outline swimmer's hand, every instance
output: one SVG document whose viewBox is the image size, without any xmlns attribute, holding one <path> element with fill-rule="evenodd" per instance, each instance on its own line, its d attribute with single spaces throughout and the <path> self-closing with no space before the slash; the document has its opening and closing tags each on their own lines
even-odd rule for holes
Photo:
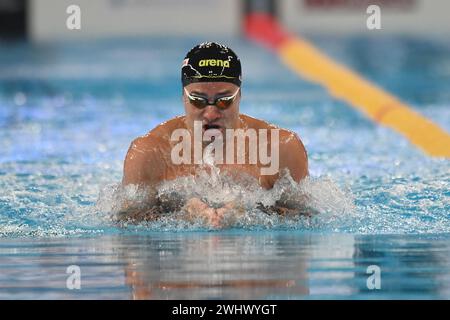
<svg viewBox="0 0 450 320">
<path fill-rule="evenodd" d="M 127 221 L 130 222 L 135 221 L 133 222 L 146 221 L 153 221 L 158 219 L 161 215 L 159 208 L 155 207 L 150 208 L 145 208 L 147 209 L 139 208 L 125 208 L 116 213 L 116 219 L 123 222 Z"/>
<path fill-rule="evenodd" d="M 121 222 L 130 222 L 151 221 L 158 220 L 163 212 L 161 206 L 158 202 L 149 200 L 144 202 L 143 201 L 137 202 L 128 200 L 124 200 L 114 209 L 115 217 L 116 221 Z"/>
<path fill-rule="evenodd" d="M 231 221 L 230 217 L 236 218 L 236 213 L 242 214 L 242 210 L 238 209 L 234 202 L 228 202 L 223 206 L 219 208 L 211 208 L 208 204 L 197 198 L 190 198 L 186 203 L 184 207 L 188 219 L 192 220 L 200 218 L 204 221 L 210 226 L 214 228 L 223 228 L 229 225 Z"/>
<path fill-rule="evenodd" d="M 305 205 L 300 204 L 296 207 L 292 207 L 289 205 L 278 203 L 272 206 L 264 206 L 263 204 L 259 203 L 257 208 L 262 211 L 268 214 L 275 214 L 279 215 L 283 217 L 289 217 L 302 216 L 311 217 L 316 213 L 315 210 Z"/>
</svg>

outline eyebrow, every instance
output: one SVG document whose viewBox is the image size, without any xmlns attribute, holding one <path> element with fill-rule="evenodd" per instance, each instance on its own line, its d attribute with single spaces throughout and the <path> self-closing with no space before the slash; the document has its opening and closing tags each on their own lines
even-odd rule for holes
<svg viewBox="0 0 450 320">
<path fill-rule="evenodd" d="M 201 92 L 196 91 L 192 91 L 190 92 L 189 93 L 189 94 L 199 96 L 205 96 L 207 95 Z"/>
<path fill-rule="evenodd" d="M 221 92 L 220 92 L 215 95 L 215 97 L 222 96 L 232 95 L 232 92 L 229 90 L 225 90 Z M 190 92 L 191 95 L 194 95 L 202 97 L 208 97 L 208 95 L 204 93 L 200 92 L 193 90 L 195 91 Z"/>
</svg>

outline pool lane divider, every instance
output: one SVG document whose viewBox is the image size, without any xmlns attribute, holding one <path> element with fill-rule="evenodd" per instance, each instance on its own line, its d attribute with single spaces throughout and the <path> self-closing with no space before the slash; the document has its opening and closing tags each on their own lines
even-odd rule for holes
<svg viewBox="0 0 450 320">
<path fill-rule="evenodd" d="M 351 106 L 361 111 L 374 121 L 391 128 L 403 135 L 412 143 L 429 155 L 435 157 L 450 158 L 450 135 L 436 124 L 418 113 L 397 98 L 346 67 L 334 61 L 306 40 L 287 32 L 271 15 L 262 13 L 248 14 L 244 22 L 244 26 L 247 37 L 256 42 L 277 53 L 283 62 L 299 75 L 326 88 L 331 95 L 346 102 Z"/>
</svg>

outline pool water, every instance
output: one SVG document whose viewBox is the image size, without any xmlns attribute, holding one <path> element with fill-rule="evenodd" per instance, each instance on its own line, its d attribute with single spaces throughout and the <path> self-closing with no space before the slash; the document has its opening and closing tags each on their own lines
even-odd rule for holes
<svg viewBox="0 0 450 320">
<path fill-rule="evenodd" d="M 5 299 L 132 299 L 228 299 L 380 299 L 400 298 L 450 299 L 450 160 L 430 158 L 397 133 L 373 123 L 351 107 L 329 95 L 323 88 L 299 78 L 268 52 L 241 39 L 224 39 L 238 54 L 243 64 L 244 79 L 241 112 L 296 130 L 308 149 L 311 178 L 300 187 L 310 195 L 319 214 L 312 218 L 284 219 L 265 216 L 248 208 L 248 217 L 225 230 L 211 230 L 202 225 L 183 222 L 170 215 L 155 223 L 135 225 L 118 225 L 113 221 L 111 212 L 117 200 L 117 186 L 121 179 L 124 156 L 132 139 L 145 133 L 159 123 L 182 112 L 179 72 L 184 53 L 203 39 L 136 39 L 73 43 L 52 43 L 36 45 L 0 43 L 0 298 Z M 328 54 L 399 97 L 450 133 L 450 41 L 439 38 L 373 37 L 326 37 L 310 36 L 310 40 Z M 233 186 L 251 206 L 251 199 L 276 198 L 278 189 L 267 192 Z M 69 290 L 67 268 L 73 265 L 80 267 L 81 289 Z M 381 288 L 370 289 L 371 267 L 379 267 Z M 215 189 L 202 180 L 198 187 L 211 195 Z"/>
</svg>

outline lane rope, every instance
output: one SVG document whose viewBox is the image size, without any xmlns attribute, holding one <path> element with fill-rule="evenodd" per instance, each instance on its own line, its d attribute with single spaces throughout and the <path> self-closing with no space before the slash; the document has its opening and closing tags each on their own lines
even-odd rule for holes
<svg viewBox="0 0 450 320">
<path fill-rule="evenodd" d="M 382 89 L 346 67 L 332 60 L 309 42 L 284 30 L 282 26 L 270 15 L 261 13 L 247 15 L 245 22 L 245 29 L 248 37 L 277 53 L 283 62 L 300 76 L 325 87 L 332 96 L 344 101 L 353 107 L 364 113 L 367 117 L 380 124 L 391 128 L 404 136 L 412 143 L 431 156 L 436 157 L 450 158 L 450 135 L 436 124 L 420 114 L 391 94 Z"/>
</svg>

